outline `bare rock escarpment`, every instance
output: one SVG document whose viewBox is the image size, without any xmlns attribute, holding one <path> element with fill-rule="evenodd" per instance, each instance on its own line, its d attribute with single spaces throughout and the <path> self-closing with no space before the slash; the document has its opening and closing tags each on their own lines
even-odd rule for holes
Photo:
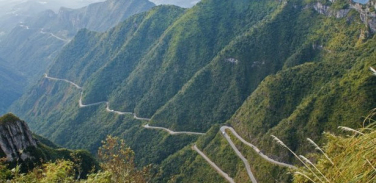
<svg viewBox="0 0 376 183">
<path fill-rule="evenodd" d="M 32 159 L 32 157 L 24 150 L 31 148 L 36 148 L 37 144 L 30 131 L 28 125 L 17 117 L 12 114 L 6 114 L 0 118 L 0 155 L 7 158 L 8 161 Z"/>
</svg>

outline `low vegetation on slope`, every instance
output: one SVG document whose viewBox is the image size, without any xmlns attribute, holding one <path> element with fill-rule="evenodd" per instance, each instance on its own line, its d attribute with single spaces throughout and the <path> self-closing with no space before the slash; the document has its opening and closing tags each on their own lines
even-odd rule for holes
<svg viewBox="0 0 376 183">
<path fill-rule="evenodd" d="M 16 116 L 13 114 L 9 113 L 9 114 L 4 115 L 0 117 L 0 125 L 2 125 L 6 123 L 13 123 L 17 121 L 20 121 L 20 119 Z"/>
<path fill-rule="evenodd" d="M 7 67 L 6 64 L 1 64 L 5 61 L 0 58 L 0 97 L 0 115 L 4 114 L 9 106 L 22 95 L 23 91 L 24 91 L 23 86 L 25 84 L 26 80 L 24 77 L 15 70 Z"/>
<path fill-rule="evenodd" d="M 315 163 L 311 163 L 301 157 L 300 157 L 306 166 L 301 165 L 299 169 L 293 172 L 294 174 L 294 182 L 299 183 L 318 182 L 325 181 L 337 183 L 346 182 L 375 182 L 376 168 L 375 169 L 376 157 L 375 153 L 376 149 L 375 143 L 376 135 L 374 120 L 372 120 L 372 124 L 364 128 L 357 130 L 343 127 L 339 127 L 345 131 L 340 133 L 340 135 L 335 135 L 331 133 L 325 133 L 325 138 L 327 141 L 325 145 L 322 149 L 316 145 L 312 145 L 318 150 L 316 154 L 309 154 L 308 156 L 310 160 L 314 160 Z"/>
</svg>

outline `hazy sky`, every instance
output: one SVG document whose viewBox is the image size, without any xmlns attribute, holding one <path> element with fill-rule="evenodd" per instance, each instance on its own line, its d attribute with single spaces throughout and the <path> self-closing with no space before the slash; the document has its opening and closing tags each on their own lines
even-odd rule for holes
<svg viewBox="0 0 376 183">
<path fill-rule="evenodd" d="M 353 0 L 356 2 L 363 3 L 364 4 L 368 2 L 370 0 Z"/>
</svg>

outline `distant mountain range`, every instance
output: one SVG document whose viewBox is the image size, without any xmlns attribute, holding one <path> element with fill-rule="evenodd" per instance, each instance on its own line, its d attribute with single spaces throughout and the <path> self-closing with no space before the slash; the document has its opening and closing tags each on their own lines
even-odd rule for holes
<svg viewBox="0 0 376 183">
<path fill-rule="evenodd" d="M 52 0 L 47 1 L 29 0 L 24 1 L 18 0 L 0 0 L 0 7 L 2 10 L 0 13 L 0 40 L 15 27 L 19 24 L 21 24 L 25 22 L 27 18 L 34 17 L 39 13 L 48 9 L 52 10 L 56 12 L 62 7 L 73 8 L 80 8 L 88 5 L 92 3 L 100 1 L 101 0 L 86 0 L 74 1 Z"/>
<path fill-rule="evenodd" d="M 1 90 L 13 93 L 11 97 L 4 97 L 0 98 L 0 102 L 2 106 L 0 112 L 4 112 L 5 108 L 11 104 L 23 90 L 27 86 L 32 83 L 41 76 L 52 62 L 55 57 L 60 51 L 72 38 L 79 30 L 84 28 L 99 31 L 104 31 L 116 25 L 130 16 L 134 14 L 149 10 L 154 4 L 146 0 L 131 0 L 127 1 L 113 0 L 109 0 L 105 2 L 95 3 L 83 8 L 77 9 L 61 8 L 58 13 L 48 10 L 42 12 L 35 16 L 29 16 L 9 33 L 3 39 L 0 43 L 0 54 L 2 58 L 0 66 L 6 66 L 8 71 L 14 71 L 14 73 L 21 73 L 27 80 L 21 83 L 7 80 L 1 80 L 1 84 L 5 86 L 11 86 Z M 11 93 L 0 93 L 3 96 L 7 96 Z M 14 77 L 17 81 L 19 77 Z M 34 9 L 31 5 L 29 8 Z M 29 3 L 37 3 L 33 1 Z"/>
</svg>

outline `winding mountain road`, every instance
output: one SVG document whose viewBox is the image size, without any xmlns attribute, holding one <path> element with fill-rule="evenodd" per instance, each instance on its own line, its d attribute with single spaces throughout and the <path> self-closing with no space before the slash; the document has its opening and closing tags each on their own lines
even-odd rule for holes
<svg viewBox="0 0 376 183">
<path fill-rule="evenodd" d="M 223 177 L 229 182 L 231 183 L 235 183 L 233 179 L 226 173 L 223 171 L 212 161 L 201 151 L 198 149 L 196 145 L 195 145 L 191 148 L 194 150 L 206 160 L 210 165 L 212 167 Z"/>
<path fill-rule="evenodd" d="M 233 134 L 238 139 L 243 143 L 250 147 L 261 157 L 267 161 L 273 164 L 285 167 L 290 168 L 296 169 L 296 167 L 292 165 L 277 161 L 270 158 L 264 154 L 254 145 L 250 143 L 245 140 L 231 127 L 225 126 L 220 127 L 220 131 L 223 135 L 234 151 L 237 155 L 243 162 L 247 171 L 248 176 L 253 183 L 258 183 L 254 176 L 251 170 L 250 165 L 248 161 L 237 148 L 233 142 L 230 137 L 226 132 L 226 130 L 230 130 Z M 115 111 L 110 109 L 110 105 L 108 101 L 104 101 L 85 105 L 82 103 L 83 89 L 82 87 L 71 81 L 65 79 L 61 79 L 52 77 L 50 77 L 46 74 L 43 75 L 47 79 L 55 81 L 62 81 L 68 83 L 72 85 L 81 91 L 81 95 L 79 101 L 79 107 L 81 108 L 94 106 L 106 103 L 106 111 L 112 113 L 120 115 L 132 115 L 133 113 L 133 118 L 138 120 L 145 121 L 149 121 L 152 119 L 137 117 L 136 113 L 128 112 Z M 235 181 L 224 172 L 212 161 L 201 151 L 200 151 L 195 144 L 192 148 L 194 150 L 200 155 L 222 176 L 231 183 Z M 176 132 L 166 128 L 162 127 L 157 127 L 147 124 L 142 127 L 149 129 L 163 130 L 167 132 L 171 135 L 179 135 L 183 134 L 188 135 L 205 135 L 205 133 L 194 132 L 190 132 L 186 131 Z"/>
<path fill-rule="evenodd" d="M 71 41 L 70 40 L 64 39 L 60 37 L 59 37 L 52 33 L 45 32 L 42 30 L 39 32 L 42 34 L 48 34 L 53 37 L 57 39 L 67 43 Z"/>
<path fill-rule="evenodd" d="M 82 108 L 94 106 L 104 104 L 102 103 L 107 103 L 105 104 L 109 103 L 105 101 L 93 103 L 92 104 L 84 105 L 82 102 L 83 91 L 81 91 L 81 95 L 79 101 L 79 107 Z"/>
<path fill-rule="evenodd" d="M 245 140 L 231 127 L 226 126 L 222 126 L 220 129 L 220 130 L 222 133 L 227 135 L 226 132 L 227 129 L 231 131 L 235 136 L 238 139 L 243 143 L 250 147 L 260 156 L 267 161 L 273 164 L 289 168 L 296 169 L 296 167 L 290 164 L 288 164 L 281 162 L 275 160 L 270 158 L 264 154 L 254 145 L 250 143 Z M 231 145 L 232 141 L 231 140 L 231 143 L 229 142 Z M 226 136 L 225 137 L 227 140 Z"/>
<path fill-rule="evenodd" d="M 81 87 L 75 83 L 65 79 L 62 79 L 51 77 L 50 78 L 46 72 L 44 75 L 44 77 L 50 80 L 59 81 L 63 81 L 72 85 L 77 88 L 77 89 L 82 90 L 82 87 Z"/>
<path fill-rule="evenodd" d="M 248 175 L 253 183 L 257 183 L 257 181 L 254 176 L 251 170 L 250 165 L 248 162 L 248 161 L 237 148 L 225 131 L 227 129 L 225 126 L 220 128 L 222 129 L 220 130 L 225 138 L 228 142 L 237 155 L 243 162 L 246 168 L 247 172 Z"/>
<path fill-rule="evenodd" d="M 135 119 L 143 121 L 149 121 L 152 119 L 146 118 L 137 117 L 137 116 L 134 112 L 133 116 L 134 118 Z"/>
<path fill-rule="evenodd" d="M 106 102 L 106 110 L 107 112 L 114 113 L 120 115 L 131 115 L 134 113 L 130 112 L 125 112 L 117 111 L 110 109 L 110 105 L 109 102 Z"/>
<path fill-rule="evenodd" d="M 134 119 L 140 120 L 143 121 L 149 121 L 152 119 L 137 117 L 137 115 L 135 113 L 131 112 L 125 112 L 117 111 L 110 109 L 110 105 L 108 101 L 105 101 L 88 104 L 83 104 L 82 100 L 83 94 L 83 88 L 77 84 L 71 81 L 64 79 L 62 79 L 51 77 L 50 78 L 46 72 L 43 76 L 47 79 L 55 81 L 62 81 L 74 86 L 76 88 L 81 91 L 80 96 L 80 98 L 78 102 L 80 108 L 83 108 L 95 106 L 103 104 L 106 104 L 106 111 L 112 113 L 114 113 L 120 115 L 131 115 L 133 114 Z"/>
<path fill-rule="evenodd" d="M 182 134 L 191 135 L 205 135 L 205 133 L 193 132 L 184 131 L 178 132 L 173 131 L 169 129 L 163 127 L 159 127 L 149 126 L 149 124 L 147 124 L 142 127 L 149 129 L 154 129 L 167 131 L 170 135 L 178 135 Z"/>
</svg>

